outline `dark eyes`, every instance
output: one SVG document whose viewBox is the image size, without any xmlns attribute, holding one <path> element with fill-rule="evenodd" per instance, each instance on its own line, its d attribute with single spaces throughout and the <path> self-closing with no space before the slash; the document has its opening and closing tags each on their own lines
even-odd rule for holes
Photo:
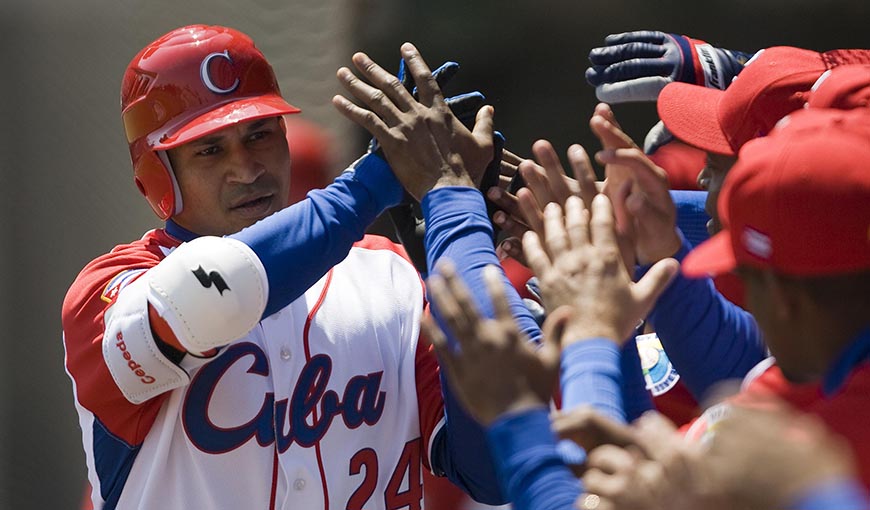
<svg viewBox="0 0 870 510">
<path fill-rule="evenodd" d="M 245 143 L 255 143 L 269 139 L 276 131 L 272 129 L 259 129 L 248 134 L 245 139 Z M 205 157 L 217 155 L 224 151 L 222 144 L 216 143 L 217 144 L 207 146 L 196 152 L 196 155 Z"/>
</svg>

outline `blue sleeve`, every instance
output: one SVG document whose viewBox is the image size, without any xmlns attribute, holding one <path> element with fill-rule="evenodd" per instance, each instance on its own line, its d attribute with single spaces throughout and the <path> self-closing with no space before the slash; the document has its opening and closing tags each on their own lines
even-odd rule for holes
<svg viewBox="0 0 870 510">
<path fill-rule="evenodd" d="M 472 292 L 481 313 L 488 317 L 493 317 L 493 310 L 482 279 L 482 269 L 489 264 L 499 265 L 492 241 L 492 229 L 482 196 L 478 190 L 466 187 L 447 187 L 431 191 L 423 199 L 422 206 L 426 224 L 424 242 L 430 274 L 436 262 L 444 256 L 453 261 L 460 276 Z M 478 501 L 490 504 L 500 504 L 506 501 L 499 488 L 494 465 L 486 444 L 484 429 L 465 412 L 450 390 L 448 382 L 442 375 L 446 423 L 442 434 L 438 434 L 432 448 L 432 467 L 436 474 L 444 475 Z M 541 332 L 530 313 L 510 284 L 507 278 L 503 276 L 511 308 L 522 332 L 535 342 L 540 340 Z M 431 306 L 433 316 L 442 324 L 436 306 Z"/>
<path fill-rule="evenodd" d="M 359 161 L 354 171 L 344 172 L 328 188 L 310 191 L 306 199 L 280 211 L 229 237 L 242 241 L 253 249 L 265 267 L 269 285 L 269 296 L 263 317 L 269 316 L 298 298 L 333 266 L 345 258 L 353 244 L 363 238 L 367 228 L 382 211 L 400 201 L 403 191 L 386 162 L 377 156 L 369 155 Z"/>
<path fill-rule="evenodd" d="M 503 416 L 493 423 L 487 431 L 487 438 L 498 468 L 499 482 L 512 503 L 513 510 L 571 510 L 582 489 L 581 483 L 565 466 L 557 450 L 555 434 L 551 430 L 546 408 Z"/>
<path fill-rule="evenodd" d="M 705 209 L 708 192 L 704 191 L 678 190 L 672 190 L 669 192 L 676 207 L 676 223 L 683 235 L 692 247 L 696 246 L 710 237 L 707 228 L 707 223 L 710 218 Z"/>
<path fill-rule="evenodd" d="M 729 301 L 716 290 L 711 278 L 689 279 L 678 273 L 674 280 L 660 297 L 648 318 L 658 336 L 673 365 L 690 391 L 696 399 L 702 399 L 713 384 L 723 380 L 735 378 L 742 379 L 750 369 L 766 357 L 766 350 L 757 324 L 751 314 Z M 683 237 L 683 245 L 674 257 L 681 261 L 691 248 Z M 648 270 L 647 266 L 641 270 L 641 274 Z"/>
<path fill-rule="evenodd" d="M 622 387 L 625 417 L 628 422 L 632 422 L 638 418 L 647 411 L 654 409 L 651 392 L 647 389 L 637 345 L 636 339 L 634 336 L 623 345 L 620 359 L 622 378 Z"/>
<path fill-rule="evenodd" d="M 857 480 L 841 479 L 822 483 L 810 488 L 791 504 L 787 506 L 785 510 L 830 510 L 834 509 L 865 510 L 870 509 L 870 498 L 865 488 Z"/>
<path fill-rule="evenodd" d="M 589 405 L 602 414 L 620 423 L 626 423 L 626 416 L 623 403 L 621 359 L 620 347 L 610 339 L 602 338 L 593 338 L 574 343 L 564 348 L 561 358 L 560 380 L 562 395 L 562 410 L 568 410 L 583 405 Z"/>
</svg>

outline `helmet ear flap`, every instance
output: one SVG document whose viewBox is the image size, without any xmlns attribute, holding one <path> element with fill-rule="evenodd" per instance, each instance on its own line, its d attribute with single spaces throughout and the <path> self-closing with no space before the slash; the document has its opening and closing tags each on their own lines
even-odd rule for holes
<svg viewBox="0 0 870 510">
<path fill-rule="evenodd" d="M 169 171 L 155 152 L 146 149 L 134 164 L 134 180 L 139 190 L 145 197 L 151 207 L 161 220 L 165 220 L 171 217 L 174 213 L 175 206 L 174 185 Z"/>
</svg>

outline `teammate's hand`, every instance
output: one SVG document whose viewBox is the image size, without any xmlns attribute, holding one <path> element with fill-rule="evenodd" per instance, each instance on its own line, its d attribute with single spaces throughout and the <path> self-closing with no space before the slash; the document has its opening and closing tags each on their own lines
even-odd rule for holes
<svg viewBox="0 0 870 510">
<path fill-rule="evenodd" d="M 655 101 L 662 88 L 672 82 L 683 82 L 724 90 L 742 69 L 750 54 L 714 47 L 703 41 L 680 35 L 653 31 L 635 31 L 610 35 L 605 38 L 605 46 L 592 49 L 588 55 L 592 66 L 586 70 L 586 80 L 594 87 L 599 100 L 608 103 L 619 103 L 639 101 Z"/>
<path fill-rule="evenodd" d="M 489 266 L 484 269 L 483 277 L 494 308 L 494 318 L 486 319 L 481 316 L 469 291 L 457 275 L 452 263 L 445 261 L 438 264 L 438 274 L 433 274 L 428 281 L 428 288 L 433 304 L 438 310 L 457 345 L 449 347 L 446 337 L 430 316 L 423 317 L 423 328 L 439 356 L 441 366 L 451 387 L 467 411 L 482 424 L 487 425 L 504 413 L 547 405 L 558 378 L 560 355 L 560 348 L 546 339 L 550 336 L 545 329 L 545 342 L 538 350 L 521 334 L 511 313 L 506 296 L 500 268 Z"/>
<path fill-rule="evenodd" d="M 589 508 L 590 493 L 596 503 L 595 507 L 602 510 L 693 510 L 698 508 L 723 509 L 731 507 L 714 504 L 720 501 L 711 495 L 710 484 L 703 469 L 703 447 L 698 443 L 686 442 L 667 419 L 654 412 L 647 412 L 629 428 L 633 442 L 623 448 L 612 444 L 605 444 L 590 451 L 587 457 L 586 470 L 582 477 L 584 488 L 587 492 L 578 498 L 578 508 Z"/>
<path fill-rule="evenodd" d="M 597 190 L 597 185 L 590 161 L 583 147 L 575 144 L 568 148 L 567 156 L 576 179 L 567 175 L 552 145 L 547 140 L 539 140 L 533 144 L 532 150 L 538 163 L 531 160 L 521 160 L 517 167 L 518 174 L 521 180 L 514 179 L 514 184 L 521 183 L 521 187 L 514 186 L 506 188 L 502 186 L 488 189 L 487 196 L 498 209 L 492 216 L 494 224 L 504 231 L 507 237 L 500 242 L 501 251 L 525 264 L 526 264 L 520 240 L 529 228 L 543 235 L 543 208 L 552 201 L 563 206 L 569 196 L 580 196 L 589 207 Z"/>
<path fill-rule="evenodd" d="M 425 247 L 424 245 L 425 225 L 421 204 L 406 191 L 405 196 L 401 203 L 388 209 L 387 213 L 393 225 L 398 238 L 418 272 L 425 277 L 428 272 Z M 473 129 L 476 113 L 485 103 L 485 96 L 480 92 L 474 91 L 446 98 L 445 102 L 458 120 L 469 129 Z M 459 70 L 459 64 L 449 60 L 433 71 L 432 75 L 442 92 Z M 398 78 L 415 99 L 419 99 L 419 92 L 402 58 L 399 67 Z M 373 136 L 368 150 L 385 158 L 377 140 Z M 494 135 L 496 156 L 500 154 L 501 148 L 498 144 L 500 138 L 503 143 L 503 138 L 497 131 Z M 487 172 L 496 163 L 495 159 L 487 168 Z"/>
<path fill-rule="evenodd" d="M 444 186 L 477 186 L 493 155 L 492 122 L 493 108 L 486 105 L 477 112 L 474 129 L 470 131 L 452 114 L 431 72 L 417 49 L 411 43 L 405 43 L 400 50 L 419 92 L 419 100 L 415 99 L 398 78 L 390 74 L 363 53 L 353 55 L 354 65 L 365 81 L 358 78 L 347 68 L 340 68 L 336 75 L 345 88 L 366 107 L 358 106 L 339 94 L 333 98 L 333 103 L 342 114 L 366 129 L 377 138 L 391 167 L 408 192 L 418 201 L 431 189 Z"/>
<path fill-rule="evenodd" d="M 526 259 L 538 278 L 546 308 L 550 313 L 547 319 L 560 334 L 559 344 L 564 345 L 589 338 L 602 337 L 620 344 L 630 336 L 639 321 L 645 317 L 679 268 L 677 261 L 670 259 L 663 260 L 654 265 L 639 282 L 634 283 L 621 257 L 611 201 L 600 193 L 593 198 L 591 210 L 586 209 L 579 197 L 574 196 L 567 198 L 564 217 L 561 208 L 556 202 L 547 205 L 544 212 L 543 238 L 531 230 L 526 233 L 523 240 Z"/>
<path fill-rule="evenodd" d="M 670 195 L 666 172 L 651 161 L 626 133 L 622 131 L 610 107 L 605 104 L 598 104 L 589 125 L 602 144 L 603 150 L 596 154 L 596 160 L 605 165 L 605 182 L 604 191 L 612 201 L 621 238 L 621 247 L 624 258 L 632 257 L 630 267 L 636 262 L 643 264 L 650 264 L 671 256 L 679 250 L 682 243 L 676 227 L 676 207 Z"/>
<path fill-rule="evenodd" d="M 727 418 L 716 424 L 704 459 L 714 487 L 719 489 L 736 508 L 790 508 L 796 498 L 810 490 L 816 484 L 822 484 L 835 480 L 847 480 L 855 476 L 852 454 L 844 440 L 833 435 L 818 418 L 786 407 L 780 402 L 772 401 L 758 408 L 732 407 Z"/>
</svg>

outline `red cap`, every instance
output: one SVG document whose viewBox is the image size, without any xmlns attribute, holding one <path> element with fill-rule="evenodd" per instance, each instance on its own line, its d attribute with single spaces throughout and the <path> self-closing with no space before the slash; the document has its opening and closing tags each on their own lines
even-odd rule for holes
<svg viewBox="0 0 870 510">
<path fill-rule="evenodd" d="M 669 83 L 660 93 L 657 104 L 659 116 L 669 131 L 683 141 L 709 152 L 735 156 L 742 145 L 756 137 L 766 135 L 782 117 L 802 107 L 810 89 L 822 73 L 840 64 L 859 62 L 870 63 L 870 50 L 837 50 L 823 53 L 792 47 L 771 47 L 756 54 L 746 65 L 744 69 L 725 91 L 682 83 Z"/>
<path fill-rule="evenodd" d="M 812 89 L 807 104 L 809 108 L 831 108 L 846 109 L 870 107 L 870 65 L 846 65 L 837 67 L 822 74 Z"/>
<path fill-rule="evenodd" d="M 788 116 L 770 135 L 747 144 L 726 179 L 718 205 L 724 229 L 689 253 L 682 265 L 683 273 L 690 277 L 720 274 L 741 266 L 770 269 L 783 274 L 797 276 L 819 276 L 848 273 L 870 268 L 870 110 L 805 109 Z"/>
</svg>

